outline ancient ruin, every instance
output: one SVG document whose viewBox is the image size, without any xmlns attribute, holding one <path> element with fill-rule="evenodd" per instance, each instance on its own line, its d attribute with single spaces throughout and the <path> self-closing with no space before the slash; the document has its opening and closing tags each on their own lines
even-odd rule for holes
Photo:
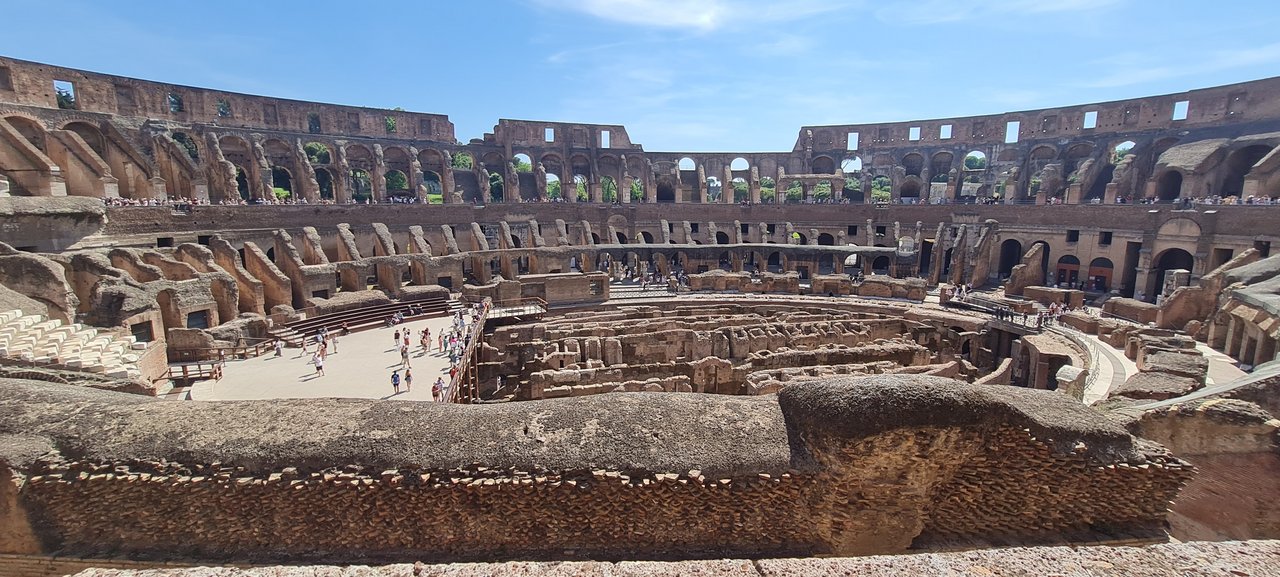
<svg viewBox="0 0 1280 577">
<path fill-rule="evenodd" d="M 985 116 L 881 124 L 801 127 L 791 151 L 745 154 L 647 151 L 620 126 L 501 119 L 490 133 L 462 144 L 448 116 L 287 100 L 158 83 L 0 57 L 0 547 L 0 573 L 37 574 L 28 566 L 144 568 L 169 564 L 453 563 L 515 560 L 616 562 L 744 559 L 750 575 L 784 571 L 785 559 L 1063 544 L 1147 545 L 1163 541 L 1263 540 L 1280 537 L 1278 419 L 1280 290 L 1280 78 L 1136 99 Z M 457 319 L 443 388 L 413 399 L 364 392 L 309 399 L 290 393 L 232 402 L 210 392 L 222 378 L 255 387 L 252 363 L 339 332 L 353 348 L 392 318 Z M 1216 546 L 1198 543 L 1136 550 L 1153 558 Z M 53 82 L 73 83 L 77 98 L 59 99 Z M 1256 541 L 1239 550 L 1265 556 L 1274 544 Z M 369 379 L 383 383 L 382 365 L 370 358 Z"/>
</svg>

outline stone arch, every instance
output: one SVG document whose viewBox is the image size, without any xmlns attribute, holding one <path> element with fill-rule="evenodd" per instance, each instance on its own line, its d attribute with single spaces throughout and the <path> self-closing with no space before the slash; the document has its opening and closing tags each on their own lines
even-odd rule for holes
<svg viewBox="0 0 1280 577">
<path fill-rule="evenodd" d="M 904 169 L 907 176 L 914 176 L 919 177 L 922 175 L 924 164 L 924 158 L 921 154 L 913 152 L 904 156 L 901 161 L 901 165 Z"/>
<path fill-rule="evenodd" d="M 1184 179 L 1182 173 L 1176 169 L 1167 169 L 1157 178 L 1156 185 L 1156 199 L 1162 202 L 1171 202 L 1176 200 L 1181 197 L 1181 190 Z"/>
<path fill-rule="evenodd" d="M 1164 250 L 1153 259 L 1155 274 L 1155 293 L 1159 294 L 1163 287 L 1167 271 L 1179 269 L 1194 271 L 1195 259 L 1191 253 L 1181 248 L 1173 247 Z"/>
<path fill-rule="evenodd" d="M 668 175 L 662 175 L 657 177 L 656 188 L 656 202 L 661 203 L 672 203 L 676 202 L 677 190 L 675 177 Z"/>
<path fill-rule="evenodd" d="M 766 268 L 767 272 L 776 273 L 781 273 L 784 269 L 783 257 L 779 251 L 774 251 L 769 254 L 766 261 Z"/>
<path fill-rule="evenodd" d="M 1056 267 L 1056 275 L 1054 280 L 1059 284 L 1066 283 L 1068 288 L 1074 287 L 1078 284 L 1080 275 L 1080 260 L 1074 255 L 1069 254 L 1059 257 Z"/>
<path fill-rule="evenodd" d="M 415 193 L 410 189 L 410 185 L 407 173 L 398 169 L 393 168 L 384 172 L 383 176 L 384 180 L 384 188 L 388 196 L 411 196 Z"/>
<path fill-rule="evenodd" d="M 236 165 L 236 175 L 235 179 L 236 183 L 237 191 L 241 199 L 246 202 L 252 200 L 252 193 L 249 185 L 248 176 L 243 167 Z"/>
<path fill-rule="evenodd" d="M 502 155 L 494 150 L 483 154 L 480 161 L 484 164 L 485 168 L 491 172 L 505 171 L 506 162 Z"/>
<path fill-rule="evenodd" d="M 1090 263 L 1088 273 L 1088 278 L 1086 288 L 1093 291 L 1100 291 L 1104 292 L 1110 289 L 1112 276 L 1114 267 L 1110 259 L 1103 257 L 1094 258 Z"/>
<path fill-rule="evenodd" d="M 715 240 L 716 244 L 729 244 L 731 239 L 728 234 L 723 231 L 717 231 L 715 235 Z"/>
<path fill-rule="evenodd" d="M 438 175 L 442 174 L 445 168 L 443 164 L 443 155 L 438 150 L 427 148 L 419 151 L 418 158 L 420 164 L 423 170 L 434 172 Z"/>
<path fill-rule="evenodd" d="M 73 121 L 65 124 L 62 129 L 76 133 L 102 159 L 106 159 L 106 142 L 99 127 L 93 124 L 83 121 Z M 171 137 L 185 148 L 192 160 L 198 162 L 198 148 L 191 137 L 181 132 L 174 132 Z"/>
<path fill-rule="evenodd" d="M 835 172 L 836 162 L 829 156 L 823 155 L 814 158 L 811 164 L 811 169 L 814 174 L 832 174 Z"/>
<path fill-rule="evenodd" d="M 999 262 L 997 270 L 998 274 L 1002 279 L 1010 275 L 1013 267 L 1020 263 L 1024 253 L 1021 242 L 1016 239 L 1005 239 L 1001 244 Z"/>
<path fill-rule="evenodd" d="M 620 195 L 624 193 L 619 188 L 617 181 L 611 176 L 606 176 L 601 177 L 601 195 L 602 201 L 607 203 L 620 202 L 621 198 Z"/>
<path fill-rule="evenodd" d="M 314 166 L 330 165 L 333 161 L 332 149 L 327 143 L 316 141 L 311 141 L 304 144 L 304 150 L 308 163 Z"/>
<path fill-rule="evenodd" d="M 834 236 L 828 233 L 820 233 L 817 238 L 817 244 L 821 246 L 835 246 L 835 240 Z"/>
<path fill-rule="evenodd" d="M 292 172 L 286 167 L 277 165 L 271 167 L 273 193 L 277 198 L 294 198 L 295 195 Z M 288 194 L 280 194 L 281 190 Z"/>
<path fill-rule="evenodd" d="M 336 199 L 336 194 L 333 175 L 329 168 L 323 166 L 314 168 L 318 189 L 319 197 L 323 200 L 329 200 L 331 201 Z"/>
<path fill-rule="evenodd" d="M 931 181 L 936 182 L 946 182 L 954 160 L 954 156 L 951 152 L 943 151 L 934 154 L 930 160 Z"/>
<path fill-rule="evenodd" d="M 899 197 L 904 199 L 904 203 L 909 201 L 913 203 L 918 201 L 921 195 L 921 182 L 917 179 L 908 179 L 901 184 L 899 188 Z"/>
<path fill-rule="evenodd" d="M 735 157 L 730 163 L 730 171 L 736 172 L 749 171 L 751 165 L 744 157 Z"/>
<path fill-rule="evenodd" d="M 1243 147 L 1233 151 L 1228 155 L 1225 163 L 1226 169 L 1220 189 L 1221 196 L 1243 196 L 1245 179 L 1255 164 L 1268 154 L 1274 148 L 1269 145 L 1258 144 Z"/>
<path fill-rule="evenodd" d="M 965 156 L 962 162 L 963 170 L 970 171 L 981 171 L 986 169 L 988 165 L 988 157 L 984 152 L 977 150 L 970 150 Z"/>
<path fill-rule="evenodd" d="M 528 154 L 521 152 L 513 155 L 512 162 L 516 167 L 518 172 L 528 172 L 532 170 L 533 163 L 531 158 Z"/>
<path fill-rule="evenodd" d="M 424 170 L 423 175 L 423 183 L 427 190 L 427 197 L 426 202 L 435 204 L 443 203 L 443 184 L 440 174 L 432 170 Z"/>
<path fill-rule="evenodd" d="M 882 255 L 873 259 L 872 264 L 872 269 L 874 273 L 881 274 L 888 274 L 891 262 L 890 257 Z"/>
<path fill-rule="evenodd" d="M 1200 225 L 1196 221 L 1189 218 L 1180 217 L 1167 220 L 1157 229 L 1157 237 L 1177 237 L 1192 242 L 1200 236 L 1202 232 Z"/>
<path fill-rule="evenodd" d="M 46 131 L 43 125 L 39 122 L 24 116 L 16 116 L 6 116 L 4 120 L 8 123 L 16 130 L 33 146 L 43 152 L 47 153 Z"/>
<path fill-rule="evenodd" d="M 351 168 L 349 175 L 351 183 L 351 198 L 357 202 L 364 202 L 372 199 L 373 192 L 372 177 L 369 171 L 362 168 Z"/>
</svg>

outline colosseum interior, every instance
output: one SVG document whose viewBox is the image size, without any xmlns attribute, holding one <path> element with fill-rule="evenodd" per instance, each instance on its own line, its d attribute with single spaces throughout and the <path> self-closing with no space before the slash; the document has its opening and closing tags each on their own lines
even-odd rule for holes
<svg viewBox="0 0 1280 577">
<path fill-rule="evenodd" d="M 1074 567 L 1136 559 L 1171 564 L 1188 550 L 1273 575 L 1280 550 L 1280 77 L 1140 99 L 897 124 L 800 126 L 792 150 L 747 154 L 646 151 L 622 126 L 501 119 L 484 137 L 461 142 L 447 116 L 261 97 L 178 86 L 0 57 L 0 574 L 88 576 L 193 566 L 383 565 L 387 574 L 433 574 L 433 563 L 528 561 L 459 571 L 770 574 L 800 568 L 857 572 L 873 563 L 1001 563 L 1003 558 L 1055 558 Z M 391 395 L 385 382 L 398 362 L 408 367 L 422 328 L 435 328 L 414 356 L 419 388 Z M 403 359 L 384 346 L 392 315 L 405 317 Z M 309 355 L 336 357 L 318 374 L 296 377 Z"/>
</svg>

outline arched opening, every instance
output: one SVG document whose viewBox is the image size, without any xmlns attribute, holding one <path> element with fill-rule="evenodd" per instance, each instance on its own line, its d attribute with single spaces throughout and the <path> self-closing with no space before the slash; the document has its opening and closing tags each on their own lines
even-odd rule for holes
<svg viewBox="0 0 1280 577">
<path fill-rule="evenodd" d="M 248 184 L 248 180 L 245 172 L 242 167 L 236 166 L 236 180 L 237 190 L 242 200 L 247 202 L 251 199 L 251 195 Z"/>
<path fill-rule="evenodd" d="M 71 122 L 62 128 L 75 133 L 93 150 L 97 153 L 99 157 L 105 159 L 105 141 L 98 127 L 86 122 Z M 179 135 L 190 144 L 178 143 L 185 148 L 193 161 L 198 161 L 198 153 L 194 143 L 185 133 L 175 132 L 172 137 L 175 141 L 179 141 Z"/>
<path fill-rule="evenodd" d="M 427 203 L 432 204 L 443 204 L 442 184 L 440 175 L 431 171 L 427 171 L 423 173 L 423 182 L 427 190 Z"/>
<path fill-rule="evenodd" d="M 1078 288 L 1080 285 L 1080 261 L 1075 255 L 1064 255 L 1058 259 L 1056 269 L 1056 278 L 1051 282 L 1055 282 L 1063 288 Z"/>
<path fill-rule="evenodd" d="M 815 174 L 831 174 L 835 172 L 835 161 L 831 158 L 827 156 L 819 156 L 813 160 L 811 167 L 812 172 Z"/>
<path fill-rule="evenodd" d="M 955 156 L 949 152 L 939 152 L 932 157 L 930 165 L 931 171 L 931 182 L 947 182 L 951 168 Z"/>
<path fill-rule="evenodd" d="M 626 235 L 618 230 L 615 234 L 616 240 L 618 244 L 627 244 L 628 240 Z"/>
<path fill-rule="evenodd" d="M 796 242 L 796 244 L 804 246 L 808 244 L 808 239 L 806 235 L 798 231 L 794 231 L 796 232 L 792 232 L 792 237 Z"/>
<path fill-rule="evenodd" d="M 857 173 L 861 172 L 863 164 L 861 158 L 856 156 L 854 157 L 845 159 L 841 163 L 841 172 L 847 176 L 852 173 Z"/>
<path fill-rule="evenodd" d="M 1171 202 L 1180 198 L 1183 179 L 1181 172 L 1171 169 L 1161 174 L 1157 181 L 1157 197 L 1160 202 Z"/>
<path fill-rule="evenodd" d="M 557 175 L 548 171 L 547 176 L 546 195 L 549 200 L 558 200 L 563 198 L 563 193 L 561 181 Z"/>
<path fill-rule="evenodd" d="M 722 252 L 719 256 L 718 261 L 718 265 L 721 270 L 726 271 L 732 271 L 732 261 L 731 256 L 729 252 Z"/>
<path fill-rule="evenodd" d="M 921 187 L 920 182 L 913 180 L 908 180 L 901 185 L 899 189 L 899 196 L 905 204 L 914 204 L 918 202 L 920 197 Z"/>
<path fill-rule="evenodd" d="M 1155 294 L 1161 294 L 1163 290 L 1167 271 L 1182 269 L 1190 272 L 1194 270 L 1194 257 L 1188 251 L 1178 248 L 1170 248 L 1161 253 L 1156 260 L 1156 265 Z"/>
<path fill-rule="evenodd" d="M 1227 172 L 1221 188 L 1221 196 L 1239 196 L 1243 194 L 1245 178 L 1254 165 L 1270 152 L 1271 147 L 1264 145 L 1254 145 L 1245 147 L 1231 153 L 1226 160 Z"/>
<path fill-rule="evenodd" d="M 291 199 L 293 195 L 292 186 L 292 177 L 288 170 L 282 167 L 277 166 L 273 166 L 271 170 L 273 193 L 276 200 L 284 200 Z"/>
<path fill-rule="evenodd" d="M 716 244 L 730 244 L 730 238 L 728 234 L 722 231 L 717 231 L 715 237 Z"/>
<path fill-rule="evenodd" d="M 460 151 L 452 156 L 451 167 L 455 169 L 472 170 L 474 167 L 475 162 L 473 156 L 468 152 L 464 151 Z"/>
<path fill-rule="evenodd" d="M 324 200 L 334 200 L 335 196 L 333 184 L 333 178 L 331 173 L 327 168 L 322 167 L 314 169 L 319 190 L 319 197 Z"/>
<path fill-rule="evenodd" d="M 640 238 L 644 244 L 653 244 L 653 238 L 652 234 L 646 231 L 642 231 L 640 234 Z"/>
<path fill-rule="evenodd" d="M 586 176 L 582 174 L 575 174 L 573 177 L 575 192 L 576 190 L 576 198 L 578 202 L 586 202 L 590 199 L 588 181 Z"/>
<path fill-rule="evenodd" d="M 518 153 L 513 156 L 512 162 L 518 172 L 531 172 L 533 167 L 530 156 L 523 153 Z"/>
<path fill-rule="evenodd" d="M 820 233 L 817 238 L 817 244 L 821 246 L 835 246 L 835 240 L 834 236 L 828 233 Z"/>
<path fill-rule="evenodd" d="M 819 255 L 818 260 L 818 274 L 822 274 L 825 275 L 834 273 L 835 269 L 834 263 L 835 256 L 829 253 Z"/>
<path fill-rule="evenodd" d="M 506 196 L 506 186 L 504 176 L 499 172 L 495 171 L 489 173 L 489 197 L 485 202 L 491 201 L 496 202 L 502 202 Z"/>
<path fill-rule="evenodd" d="M 603 202 L 610 203 L 620 202 L 618 187 L 614 178 L 610 176 L 603 176 L 601 179 L 601 197 Z"/>
<path fill-rule="evenodd" d="M 750 198 L 750 188 L 745 178 L 740 177 L 736 177 L 732 180 L 733 200 L 735 202 L 747 202 Z"/>
<path fill-rule="evenodd" d="M 775 251 L 769 254 L 766 265 L 766 271 L 773 273 L 782 273 L 782 267 L 781 254 Z"/>
<path fill-rule="evenodd" d="M 822 180 L 817 183 L 812 192 L 812 198 L 817 201 L 822 202 L 828 202 L 833 196 L 832 184 L 830 180 Z"/>
<path fill-rule="evenodd" d="M 1115 146 L 1112 151 L 1112 164 L 1118 164 L 1127 156 L 1132 153 L 1136 143 L 1132 141 L 1124 141 Z"/>
<path fill-rule="evenodd" d="M 705 187 L 705 195 L 704 202 L 714 202 L 720 200 L 723 189 L 720 179 L 714 176 L 706 178 Z"/>
<path fill-rule="evenodd" d="M 676 189 L 674 180 L 668 175 L 664 175 L 657 178 L 656 195 L 656 202 L 661 203 L 674 203 L 676 198 Z"/>
<path fill-rule="evenodd" d="M 1000 254 L 1000 258 L 997 272 L 1000 278 L 1007 278 L 1010 274 L 1013 267 L 1020 263 L 1023 253 L 1022 245 L 1017 239 L 1008 239 L 1001 242 Z"/>
<path fill-rule="evenodd" d="M 412 194 L 409 188 L 408 176 L 402 171 L 394 169 L 387 171 L 384 175 L 384 180 L 388 196 L 411 196 Z"/>
<path fill-rule="evenodd" d="M 924 157 L 920 154 L 916 153 L 912 153 L 905 156 L 902 160 L 902 165 L 907 176 L 912 176 L 921 177 L 924 164 Z"/>
<path fill-rule="evenodd" d="M 357 169 L 350 170 L 349 176 L 352 184 L 352 199 L 360 203 L 368 202 L 372 197 L 372 180 L 368 172 L 363 169 Z"/>
<path fill-rule="evenodd" d="M 1092 291 L 1103 292 L 1110 290 L 1113 270 L 1113 265 L 1112 261 L 1104 257 L 1100 257 L 1092 260 L 1089 267 L 1087 289 Z"/>
<path fill-rule="evenodd" d="M 890 262 L 890 258 L 887 256 L 879 256 L 872 260 L 872 268 L 874 274 L 881 274 L 885 275 L 889 274 Z"/>
<path fill-rule="evenodd" d="M 304 152 L 309 163 L 313 165 L 326 165 L 331 164 L 331 152 L 328 146 L 319 142 L 309 142 L 304 145 Z"/>
<path fill-rule="evenodd" d="M 519 236 L 515 234 L 510 234 L 508 238 L 509 243 L 512 248 L 521 248 L 522 244 Z"/>
<path fill-rule="evenodd" d="M 735 172 L 740 171 L 748 171 L 750 168 L 750 164 L 746 159 L 741 157 L 737 157 L 731 161 L 730 166 L 730 170 Z"/>
<path fill-rule="evenodd" d="M 963 160 L 963 166 L 965 171 L 981 171 L 986 169 L 988 164 L 987 155 L 980 151 L 975 150 L 967 153 Z"/>
<path fill-rule="evenodd" d="M 1104 199 L 1105 195 L 1106 187 L 1111 181 L 1114 175 L 1115 168 L 1115 164 L 1106 164 L 1102 169 L 1094 180 L 1092 185 L 1086 195 L 1086 200 Z"/>
<path fill-rule="evenodd" d="M 47 153 L 45 130 L 41 125 L 29 119 L 19 116 L 11 116 L 4 119 L 19 132 L 31 145 L 40 150 Z"/>
</svg>

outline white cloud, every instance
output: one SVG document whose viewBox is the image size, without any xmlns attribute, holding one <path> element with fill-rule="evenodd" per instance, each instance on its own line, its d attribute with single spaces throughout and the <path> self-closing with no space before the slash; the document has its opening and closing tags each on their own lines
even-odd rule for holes
<svg viewBox="0 0 1280 577">
<path fill-rule="evenodd" d="M 581 12 L 600 19 L 638 26 L 693 30 L 701 32 L 708 32 L 743 23 L 772 23 L 792 21 L 860 4 L 860 0 L 830 1 L 806 0 L 703 0 L 694 2 L 686 0 L 533 0 L 539 4 L 548 8 Z"/>
<path fill-rule="evenodd" d="M 876 17 L 885 22 L 913 25 L 946 23 L 988 17 L 1002 17 L 1051 13 L 1066 13 L 1104 10 L 1119 4 L 1125 0 L 920 0 L 909 3 L 893 3 L 876 11 Z"/>
</svg>

